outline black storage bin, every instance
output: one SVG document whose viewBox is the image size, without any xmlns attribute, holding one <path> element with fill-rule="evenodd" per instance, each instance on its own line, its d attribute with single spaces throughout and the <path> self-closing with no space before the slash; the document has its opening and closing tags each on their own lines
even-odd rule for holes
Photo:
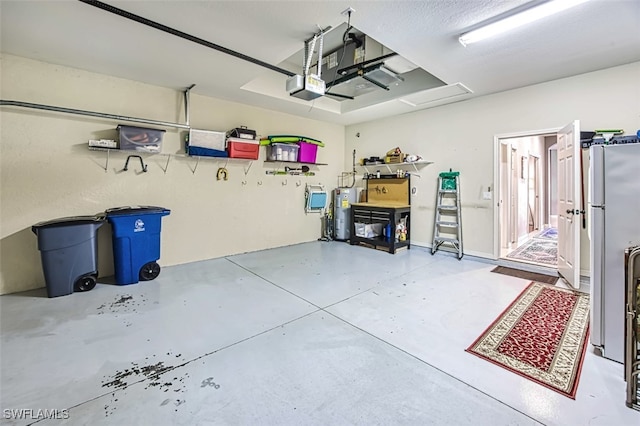
<svg viewBox="0 0 640 426">
<path fill-rule="evenodd" d="M 235 128 L 227 132 L 227 138 L 237 138 L 244 139 L 255 140 L 256 136 L 256 131 L 248 129 L 246 126 L 240 126 L 242 127 Z"/>
</svg>

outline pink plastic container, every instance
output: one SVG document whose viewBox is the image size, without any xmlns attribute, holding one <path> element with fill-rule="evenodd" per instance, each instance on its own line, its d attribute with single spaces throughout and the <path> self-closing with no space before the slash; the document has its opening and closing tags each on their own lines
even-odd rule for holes
<svg viewBox="0 0 640 426">
<path fill-rule="evenodd" d="M 316 163 L 316 158 L 318 145 L 317 145 L 301 141 L 297 143 L 299 147 L 298 156 L 298 162 L 311 163 Z"/>
</svg>

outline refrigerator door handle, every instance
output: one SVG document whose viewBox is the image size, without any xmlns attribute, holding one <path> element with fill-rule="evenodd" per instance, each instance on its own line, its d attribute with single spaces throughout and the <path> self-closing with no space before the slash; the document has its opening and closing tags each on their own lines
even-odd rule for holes
<svg viewBox="0 0 640 426">
<path fill-rule="evenodd" d="M 604 231 L 604 212 L 602 208 L 591 208 L 591 214 L 592 218 L 590 226 L 591 233 L 590 256 L 591 269 L 590 286 L 591 329 L 590 338 L 591 344 L 601 348 L 604 344 L 604 315 L 603 308 L 605 295 L 604 270 L 604 241 L 603 237 Z"/>
</svg>

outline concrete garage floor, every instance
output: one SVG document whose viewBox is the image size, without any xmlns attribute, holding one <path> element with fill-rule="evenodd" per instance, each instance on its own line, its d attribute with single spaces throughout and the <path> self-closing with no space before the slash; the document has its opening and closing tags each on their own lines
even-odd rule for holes
<svg viewBox="0 0 640 426">
<path fill-rule="evenodd" d="M 445 253 L 432 256 L 427 250 L 415 247 L 395 255 L 338 242 L 314 242 L 166 268 L 156 280 L 128 286 L 100 284 L 92 291 L 48 300 L 43 290 L 0 296 L 1 338 L 1 396 L 2 424 L 30 424 L 33 420 L 8 420 L 8 409 L 32 409 L 25 415 L 36 418 L 39 409 L 58 410 L 58 420 L 43 420 L 37 424 L 143 425 L 257 424 L 274 425 L 410 424 L 491 425 L 640 425 L 640 413 L 626 407 L 622 365 L 597 357 L 589 348 L 575 401 L 463 351 L 465 350 L 529 283 L 521 279 L 489 272 L 495 265 L 466 258 L 460 261 Z"/>
</svg>

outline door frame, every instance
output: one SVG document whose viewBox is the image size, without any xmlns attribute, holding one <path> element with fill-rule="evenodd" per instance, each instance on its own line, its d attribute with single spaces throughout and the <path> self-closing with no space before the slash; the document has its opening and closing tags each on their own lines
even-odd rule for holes
<svg viewBox="0 0 640 426">
<path fill-rule="evenodd" d="M 540 176 L 542 175 L 540 171 L 541 159 L 538 155 L 534 155 L 530 153 L 528 155 L 528 172 L 527 181 L 528 197 L 531 197 L 531 189 L 529 186 L 533 178 L 533 188 L 534 204 L 533 209 L 534 231 L 539 231 L 542 220 L 542 215 L 540 191 Z M 533 177 L 531 175 L 533 169 Z"/>
<path fill-rule="evenodd" d="M 518 190 L 519 172 L 520 172 L 517 155 L 518 151 L 512 144 L 507 143 L 509 158 L 510 172 L 507 184 L 508 202 L 507 208 L 508 214 L 506 221 L 507 221 L 508 239 L 509 243 L 508 248 L 511 249 L 518 244 L 518 197 L 519 195 Z"/>
<path fill-rule="evenodd" d="M 496 260 L 500 258 L 500 229 L 501 224 L 500 219 L 500 199 L 499 197 L 501 193 L 500 176 L 500 157 L 501 147 L 500 149 L 501 140 L 524 137 L 541 136 L 548 136 L 555 135 L 564 127 L 556 127 L 544 129 L 498 134 L 494 135 L 494 194 L 496 195 L 494 207 L 494 231 L 494 247 L 493 251 L 494 259 Z"/>
</svg>

